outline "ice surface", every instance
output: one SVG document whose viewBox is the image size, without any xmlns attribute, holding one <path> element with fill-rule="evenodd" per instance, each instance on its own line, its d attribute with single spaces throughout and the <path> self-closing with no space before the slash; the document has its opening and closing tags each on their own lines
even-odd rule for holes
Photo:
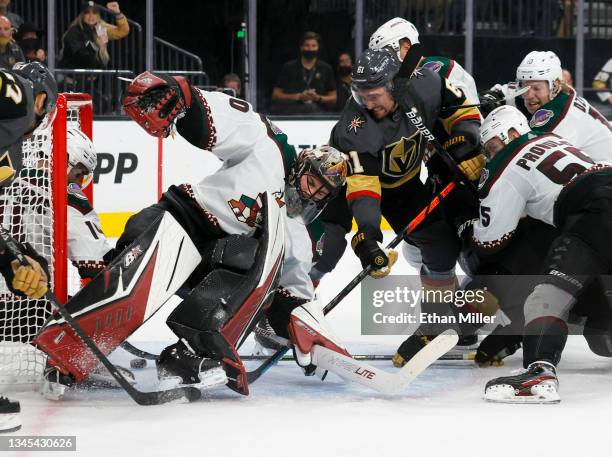
<svg viewBox="0 0 612 457">
<path fill-rule="evenodd" d="M 587 452 L 593 456 L 610 456 L 609 432 L 612 415 L 612 360 L 593 355 L 582 337 L 570 337 L 559 368 L 561 403 L 557 405 L 513 405 L 485 403 L 482 399 L 485 384 L 490 378 L 507 374 L 521 365 L 520 352 L 508 359 L 505 367 L 481 369 L 466 361 L 437 363 L 415 380 L 401 395 L 386 397 L 355 384 L 348 384 L 331 374 L 323 383 L 317 378 L 305 378 L 294 362 L 281 362 L 251 386 L 251 396 L 243 397 L 224 387 L 211 391 L 200 402 L 146 407 L 136 405 L 122 390 L 84 391 L 71 392 L 62 402 L 49 402 L 36 393 L 20 393 L 11 395 L 21 401 L 23 427 L 18 435 L 77 435 L 77 453 L 53 452 L 53 456 L 204 456 L 219 457 L 250 456 L 414 456 L 421 452 L 431 456 L 515 456 L 525 454 L 564 456 Z M 392 353 L 403 337 L 361 337 L 358 291 L 350 295 L 329 316 L 331 324 L 353 353 Z M 166 307 L 131 339 L 134 344 L 152 351 L 159 351 L 173 336 L 165 327 L 164 318 L 172 308 Z M 319 292 L 325 303 L 360 270 L 353 253 L 347 252 L 336 271 L 322 282 Z M 154 367 L 134 371 L 142 389 L 154 388 Z M 132 356 L 119 349 L 111 358 L 127 367 Z M 403 263 L 393 273 L 409 273 L 411 269 Z M 390 362 L 370 362 L 391 369 Z M 248 353 L 249 341 L 240 352 Z M 20 452 L 13 454 L 20 457 L 28 454 Z"/>
</svg>

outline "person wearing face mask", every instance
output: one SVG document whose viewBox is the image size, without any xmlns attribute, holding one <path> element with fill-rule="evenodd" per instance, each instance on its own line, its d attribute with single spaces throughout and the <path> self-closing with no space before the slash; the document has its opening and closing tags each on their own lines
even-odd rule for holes
<svg viewBox="0 0 612 457">
<path fill-rule="evenodd" d="M 26 60 L 30 62 L 35 61 L 42 62 L 46 62 L 46 53 L 41 44 L 41 40 L 40 36 L 41 32 L 33 23 L 28 22 L 21 25 L 15 37 L 22 50 Z"/>
<path fill-rule="evenodd" d="M 0 16 L 0 68 L 10 68 L 17 62 L 23 62 L 25 59 L 22 51 L 18 44 L 13 40 L 13 29 L 10 20 L 4 16 Z"/>
<path fill-rule="evenodd" d="M 339 55 L 337 63 L 337 88 L 336 90 L 337 94 L 336 111 L 341 112 L 346 104 L 349 98 L 351 98 L 351 88 L 352 80 L 351 76 L 352 68 L 352 59 L 349 53 L 345 52 Z"/>
<path fill-rule="evenodd" d="M 318 58 L 321 40 L 320 36 L 314 32 L 305 32 L 300 41 L 301 58 L 284 63 L 272 93 L 273 110 L 281 114 L 299 114 L 324 112 L 332 109 L 336 106 L 337 95 L 332 66 Z"/>
</svg>

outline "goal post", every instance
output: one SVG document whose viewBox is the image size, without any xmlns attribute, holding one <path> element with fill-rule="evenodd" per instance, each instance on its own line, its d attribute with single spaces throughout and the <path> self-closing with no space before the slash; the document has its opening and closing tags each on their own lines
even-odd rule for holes
<svg viewBox="0 0 612 457">
<path fill-rule="evenodd" d="M 36 130 L 33 136 L 23 142 L 23 168 L 11 186 L 0 189 L 0 223 L 21 243 L 28 242 L 41 255 L 47 259 L 51 276 L 50 281 L 53 292 L 63 302 L 80 288 L 80 281 L 75 269 L 69 263 L 67 256 L 67 129 L 78 126 L 90 139 L 93 133 L 93 109 L 91 95 L 78 93 L 60 93 L 58 98 L 55 118 L 51 126 L 44 130 Z M 29 344 L 51 314 L 51 304 L 44 299 L 36 300 L 16 296 L 7 289 L 4 279 L 0 277 L 0 391 L 38 388 L 41 382 L 46 356 Z M 93 184 L 84 190 L 89 199 L 93 200 Z"/>
</svg>

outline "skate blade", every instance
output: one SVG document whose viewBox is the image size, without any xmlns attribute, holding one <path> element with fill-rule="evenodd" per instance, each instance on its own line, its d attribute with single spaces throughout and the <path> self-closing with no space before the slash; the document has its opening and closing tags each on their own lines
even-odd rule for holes
<svg viewBox="0 0 612 457">
<path fill-rule="evenodd" d="M 496 388 L 490 388 L 486 390 L 484 398 L 487 402 L 513 404 L 558 404 L 561 400 L 557 390 L 551 386 L 543 385 L 533 386 L 531 390 L 532 395 L 516 395 L 514 389 L 509 385 L 503 385 Z"/>
<path fill-rule="evenodd" d="M 228 381 L 225 371 L 222 367 L 218 367 L 199 373 L 200 383 L 185 384 L 181 377 L 173 376 L 160 378 L 159 383 L 159 390 L 167 390 L 179 387 L 193 387 L 202 390 L 206 390 L 220 386 L 225 385 Z"/>
<path fill-rule="evenodd" d="M 21 423 L 19 413 L 9 413 L 5 414 L 0 414 L 0 433 L 8 433 L 16 431 L 21 429 Z"/>
</svg>

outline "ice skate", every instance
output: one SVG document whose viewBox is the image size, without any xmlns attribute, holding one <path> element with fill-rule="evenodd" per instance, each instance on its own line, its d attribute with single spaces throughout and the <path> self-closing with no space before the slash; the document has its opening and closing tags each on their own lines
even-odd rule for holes
<svg viewBox="0 0 612 457">
<path fill-rule="evenodd" d="M 554 365 L 547 362 L 537 361 L 530 364 L 526 370 L 518 375 L 496 378 L 488 382 L 485 389 L 485 400 L 492 402 L 509 403 L 560 403 L 560 398 L 558 392 L 558 381 Z"/>
<path fill-rule="evenodd" d="M 198 356 L 186 345 L 181 340 L 163 350 L 160 355 L 157 364 L 158 377 L 160 381 L 160 386 L 163 390 L 183 385 L 206 389 L 226 384 L 228 379 L 224 370 L 220 362 L 207 358 Z"/>
<path fill-rule="evenodd" d="M 21 423 L 19 415 L 20 413 L 20 405 L 18 401 L 12 401 L 6 397 L 0 396 L 0 433 L 5 433 L 17 431 L 21 428 Z"/>
<path fill-rule="evenodd" d="M 278 337 L 270 325 L 266 317 L 263 317 L 256 326 L 253 331 L 254 335 L 255 343 L 252 354 L 258 356 L 270 356 L 285 346 L 280 340 L 280 337 Z"/>
</svg>

